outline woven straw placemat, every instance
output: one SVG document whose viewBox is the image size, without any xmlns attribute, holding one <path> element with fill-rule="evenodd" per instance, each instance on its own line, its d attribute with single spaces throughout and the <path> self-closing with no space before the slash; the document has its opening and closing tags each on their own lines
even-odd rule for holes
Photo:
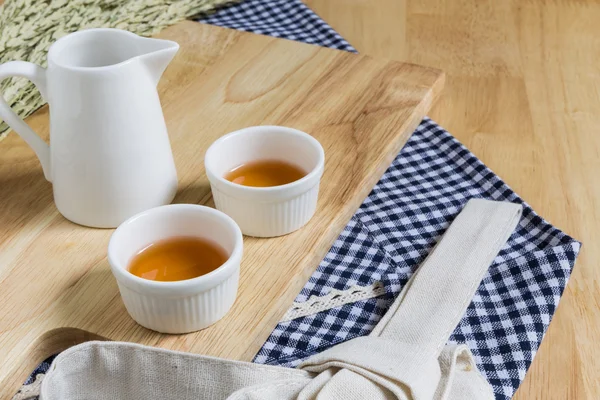
<svg viewBox="0 0 600 400">
<path fill-rule="evenodd" d="M 16 60 L 27 61 L 46 66 L 46 54 L 51 44 L 64 35 L 81 29 L 97 27 L 106 27 L 124 29 L 143 36 L 150 36 L 179 21 L 213 11 L 220 6 L 241 0 L 7 0 L 0 7 L 0 63 Z M 38 91 L 31 82 L 23 78 L 11 78 L 0 82 L 0 91 L 11 108 L 23 119 L 45 104 Z M 4 138 L 10 128 L 0 119 L 0 141 Z"/>
</svg>

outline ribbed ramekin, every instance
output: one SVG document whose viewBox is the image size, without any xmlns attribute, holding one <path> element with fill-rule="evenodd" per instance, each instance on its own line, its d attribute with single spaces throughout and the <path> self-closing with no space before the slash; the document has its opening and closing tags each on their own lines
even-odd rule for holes
<svg viewBox="0 0 600 400">
<path fill-rule="evenodd" d="M 236 299 L 243 245 L 242 233 L 236 223 L 229 217 L 220 211 L 204 206 L 188 204 L 176 204 L 154 208 L 141 213 L 122 223 L 112 235 L 108 249 L 108 258 L 127 311 L 135 321 L 146 328 L 165 333 L 187 333 L 205 328 L 222 318 L 230 309 Z M 127 268 L 132 257 L 149 244 L 164 239 L 177 236 L 184 237 L 199 237 L 211 240 L 220 245 L 228 252 L 229 258 L 223 265 L 208 274 L 192 279 L 168 282 L 147 280 L 131 274 Z"/>
<path fill-rule="evenodd" d="M 216 207 L 231 217 L 238 224 L 245 235 L 259 237 L 271 237 L 284 235 L 299 229 L 309 221 L 316 211 L 320 180 L 324 170 L 324 150 L 318 141 L 308 134 L 295 129 L 278 126 L 256 126 L 239 130 L 228 134 L 215 141 L 207 151 L 205 158 L 205 166 Z M 271 187 L 249 187 L 230 182 L 224 178 L 227 172 L 243 164 L 260 160 L 277 160 L 284 161 L 297 165 L 307 172 L 306 176 L 289 184 Z"/>
</svg>

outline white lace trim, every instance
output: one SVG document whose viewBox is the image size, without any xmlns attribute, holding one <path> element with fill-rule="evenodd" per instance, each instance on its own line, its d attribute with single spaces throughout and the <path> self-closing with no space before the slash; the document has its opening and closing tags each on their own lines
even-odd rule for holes
<svg viewBox="0 0 600 400">
<path fill-rule="evenodd" d="M 34 382 L 27 385 L 23 385 L 17 393 L 11 400 L 26 400 L 33 399 L 38 397 L 40 393 L 41 384 L 45 374 L 39 373 L 35 378 Z"/>
<path fill-rule="evenodd" d="M 321 297 L 315 296 L 311 296 L 307 301 L 298 303 L 294 302 L 283 317 L 281 321 L 289 321 L 297 318 L 311 315 L 337 307 L 347 304 L 380 296 L 385 294 L 385 288 L 381 282 L 375 282 L 368 286 L 360 286 L 356 285 L 348 289 L 341 291 L 333 289 L 327 294 Z"/>
</svg>

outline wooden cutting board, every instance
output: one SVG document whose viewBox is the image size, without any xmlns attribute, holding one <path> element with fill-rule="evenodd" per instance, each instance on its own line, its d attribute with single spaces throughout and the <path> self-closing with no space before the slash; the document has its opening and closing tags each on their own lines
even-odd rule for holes
<svg viewBox="0 0 600 400">
<path fill-rule="evenodd" d="M 105 256 L 111 230 L 92 229 L 73 224 L 62 217 L 53 204 L 51 184 L 45 181 L 37 158 L 14 132 L 0 144 L 0 399 L 9 398 L 35 366 L 46 357 L 82 341 L 105 338 L 235 359 L 251 360 L 364 198 L 376 183 L 440 93 L 445 78 L 441 71 L 404 63 L 383 60 L 186 21 L 164 31 L 160 36 L 179 42 L 181 49 L 158 85 L 180 179 L 179 192 L 174 202 L 213 205 L 203 166 L 204 152 L 213 141 L 225 133 L 248 126 L 264 124 L 285 125 L 309 132 L 321 142 L 327 155 L 317 214 L 306 227 L 290 235 L 272 239 L 245 238 L 239 294 L 233 309 L 218 323 L 202 331 L 184 335 L 162 335 L 138 326 L 127 314 Z M 44 137 L 48 138 L 48 111 L 46 107 L 29 118 L 28 123 Z"/>
</svg>

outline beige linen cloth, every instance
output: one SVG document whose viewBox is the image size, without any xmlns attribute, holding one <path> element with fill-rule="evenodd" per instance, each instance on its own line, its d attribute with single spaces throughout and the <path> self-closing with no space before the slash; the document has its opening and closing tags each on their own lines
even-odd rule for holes
<svg viewBox="0 0 600 400">
<path fill-rule="evenodd" d="M 71 348 L 57 357 L 42 384 L 41 400 L 113 400 L 117 399 L 238 400 L 392 400 L 441 400 L 494 399 L 491 387 L 479 373 L 468 348 L 463 345 L 445 346 L 448 338 L 462 317 L 487 269 L 514 229 L 520 218 L 521 205 L 476 199 L 469 201 L 423 264 L 418 269 L 384 317 L 369 336 L 352 339 L 311 357 L 295 369 L 240 362 L 116 342 L 91 342 Z"/>
</svg>

